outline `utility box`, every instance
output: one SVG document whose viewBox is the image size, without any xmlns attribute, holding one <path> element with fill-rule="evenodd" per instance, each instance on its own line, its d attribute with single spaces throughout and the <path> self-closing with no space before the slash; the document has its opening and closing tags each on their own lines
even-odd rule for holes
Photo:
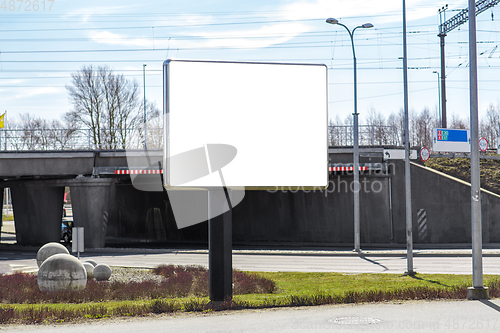
<svg viewBox="0 0 500 333">
<path fill-rule="evenodd" d="M 78 252 L 78 258 L 80 252 L 84 252 L 84 228 L 82 227 L 73 227 L 72 230 L 72 252 Z"/>
</svg>

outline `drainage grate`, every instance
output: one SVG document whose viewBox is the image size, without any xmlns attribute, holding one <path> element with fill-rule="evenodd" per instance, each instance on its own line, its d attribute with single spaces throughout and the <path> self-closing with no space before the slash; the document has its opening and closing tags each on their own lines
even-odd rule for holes
<svg viewBox="0 0 500 333">
<path fill-rule="evenodd" d="M 333 318 L 328 320 L 329 324 L 330 323 L 341 325 L 364 325 L 377 324 L 382 322 L 380 319 L 367 317 L 336 317 L 338 318 Z"/>
</svg>

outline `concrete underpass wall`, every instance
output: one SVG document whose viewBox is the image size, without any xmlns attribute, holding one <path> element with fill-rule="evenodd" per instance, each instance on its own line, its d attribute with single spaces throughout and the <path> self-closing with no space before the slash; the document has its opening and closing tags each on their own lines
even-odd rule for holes
<svg viewBox="0 0 500 333">
<path fill-rule="evenodd" d="M 247 191 L 243 200 L 233 211 L 233 239 L 235 244 L 304 245 L 328 246 L 353 244 L 353 194 L 351 190 L 352 175 L 344 173 L 331 174 L 329 188 L 322 191 L 296 192 Z M 470 243 L 470 188 L 468 184 L 430 169 L 412 163 L 412 190 L 413 232 L 415 244 L 437 244 Z M 129 240 L 156 241 L 168 243 L 207 243 L 208 235 L 207 222 L 183 229 L 177 229 L 171 208 L 166 195 L 160 192 L 142 192 L 135 189 L 129 184 L 115 184 L 111 190 L 111 206 L 107 240 Z M 406 244 L 404 174 L 404 161 L 389 162 L 389 175 L 366 173 L 360 174 L 361 188 L 360 196 L 361 212 L 361 246 L 384 244 Z M 500 243 L 500 196 L 482 190 L 482 207 L 484 243 Z M 420 208 L 426 211 L 426 233 L 419 233 L 417 212 Z"/>
<path fill-rule="evenodd" d="M 471 199 L 470 184 L 431 169 L 416 165 L 412 165 L 411 169 L 412 177 L 412 201 L 414 242 L 439 244 L 454 243 L 471 243 Z M 500 196 L 488 191 L 482 190 L 481 195 L 483 238 L 483 243 L 500 243 Z M 399 193 L 395 198 L 398 206 L 403 208 L 397 210 L 395 216 L 404 221 L 404 187 L 404 182 L 396 182 L 395 193 Z M 418 209 L 425 209 L 427 214 L 427 237 L 419 237 L 417 214 Z M 404 228 L 397 228 L 397 242 L 404 242 Z M 398 164 L 396 177 L 404 171 L 404 166 Z"/>
<path fill-rule="evenodd" d="M 129 183 L 116 183 L 111 189 L 110 213 L 107 234 L 107 243 L 112 244 L 116 242 L 143 240 L 141 241 L 163 242 L 165 241 L 177 243 L 189 242 L 206 243 L 208 238 L 208 227 L 206 222 L 190 227 L 181 229 L 177 229 L 171 207 L 166 194 L 162 192 L 145 192 L 137 190 Z"/>
<path fill-rule="evenodd" d="M 296 193 L 289 192 L 247 191 L 243 202 L 234 209 L 233 218 L 233 240 L 238 243 L 264 242 L 286 244 L 286 243 L 301 244 L 330 245 L 352 243 L 354 235 L 353 226 L 353 194 L 350 188 L 353 180 L 353 176 L 337 175 L 330 178 L 328 190 L 307 192 L 300 191 Z M 360 180 L 368 191 L 360 191 L 361 213 L 361 241 L 365 243 L 383 243 L 390 242 L 391 231 L 388 189 L 389 180 L 385 177 L 360 176 Z"/>
<path fill-rule="evenodd" d="M 233 239 L 235 243 L 246 244 L 254 243 L 269 244 L 305 244 L 328 245 L 353 243 L 353 195 L 351 191 L 352 175 L 337 175 L 331 177 L 328 189 L 321 191 L 293 192 L 247 191 L 243 200 L 233 211 Z M 143 192 L 136 190 L 131 184 L 115 184 L 111 190 L 111 201 L 107 238 L 108 244 L 118 241 L 130 240 L 155 241 L 179 243 L 187 242 L 206 243 L 208 238 L 208 230 L 206 222 L 187 228 L 177 229 L 171 207 L 165 194 L 160 192 Z M 361 240 L 366 243 L 386 243 L 391 241 L 391 231 L 389 199 L 389 178 L 372 175 L 360 178 L 362 189 L 360 196 L 363 208 L 361 212 Z"/>
</svg>

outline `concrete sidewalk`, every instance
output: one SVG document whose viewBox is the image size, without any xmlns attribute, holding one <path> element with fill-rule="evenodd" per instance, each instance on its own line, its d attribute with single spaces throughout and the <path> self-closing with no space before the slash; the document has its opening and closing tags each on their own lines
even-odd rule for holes
<svg viewBox="0 0 500 333">
<path fill-rule="evenodd" d="M 146 332 L 253 333 L 284 332 L 312 332 L 317 333 L 337 331 L 358 332 L 386 332 L 390 333 L 433 332 L 500 332 L 500 300 L 485 300 L 483 301 L 417 301 L 330 305 L 311 307 L 289 308 L 280 308 L 257 310 L 227 311 L 212 313 L 180 314 L 141 318 L 126 318 L 94 321 L 81 324 L 46 325 L 36 326 L 6 326 L 1 332 L 21 332 L 57 333 L 61 332 L 85 333 L 89 332 L 102 333 Z"/>
</svg>

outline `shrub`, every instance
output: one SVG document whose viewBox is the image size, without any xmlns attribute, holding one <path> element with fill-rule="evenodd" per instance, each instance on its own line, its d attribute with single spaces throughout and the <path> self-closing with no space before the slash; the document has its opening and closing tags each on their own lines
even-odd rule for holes
<svg viewBox="0 0 500 333">
<path fill-rule="evenodd" d="M 38 287 L 36 275 L 19 273 L 8 275 L 0 275 L 0 303 L 18 304 L 55 303 L 72 303 L 95 302 L 110 300 L 131 300 L 194 296 L 203 297 L 208 295 L 208 289 L 209 273 L 207 269 L 201 266 L 185 266 L 163 265 L 152 270 L 166 278 L 160 283 L 148 280 L 140 282 L 102 281 L 88 280 L 86 288 L 80 291 L 41 292 Z M 257 275 L 234 271 L 233 275 L 234 287 L 234 294 L 263 293 L 271 293 L 275 291 L 276 287 L 274 282 Z M 36 313 L 29 314 L 36 323 Z M 95 314 L 89 313 L 88 316 L 93 317 L 106 314 Z"/>
</svg>

